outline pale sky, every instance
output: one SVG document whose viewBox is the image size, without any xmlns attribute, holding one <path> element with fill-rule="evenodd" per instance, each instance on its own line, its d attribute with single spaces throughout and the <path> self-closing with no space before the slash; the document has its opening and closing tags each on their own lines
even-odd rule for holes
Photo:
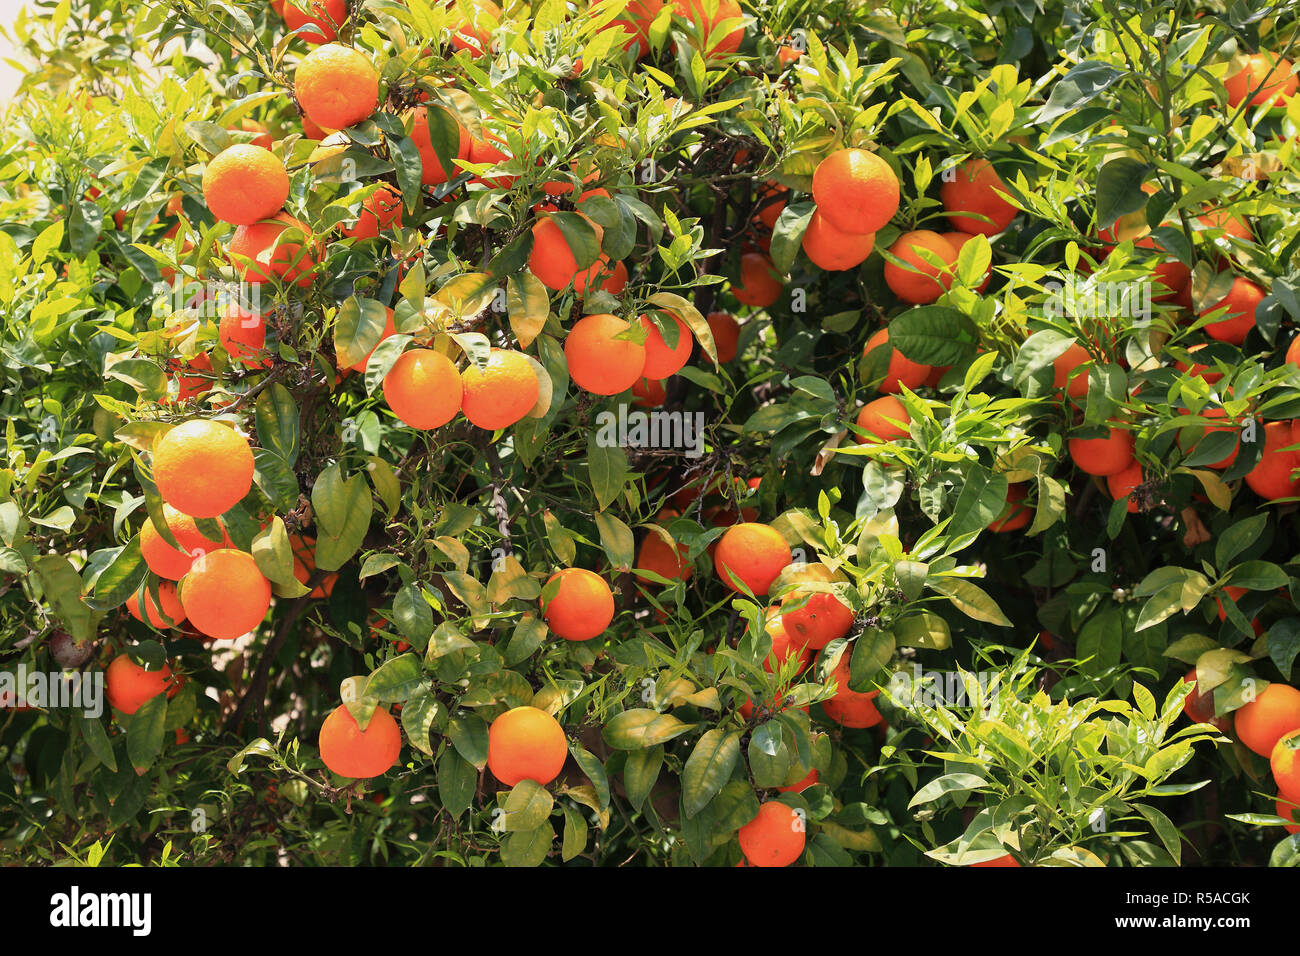
<svg viewBox="0 0 1300 956">
<path fill-rule="evenodd" d="M 13 49 L 8 38 L 0 34 L 0 112 L 2 112 L 19 81 L 20 74 L 4 61 L 13 58 Z M 10 31 L 20 9 L 25 5 L 24 0 L 0 0 L 0 24 L 6 32 Z"/>
</svg>

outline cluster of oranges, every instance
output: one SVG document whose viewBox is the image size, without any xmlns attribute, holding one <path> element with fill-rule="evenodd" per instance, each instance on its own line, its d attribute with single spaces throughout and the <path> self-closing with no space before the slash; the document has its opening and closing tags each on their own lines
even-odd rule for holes
<svg viewBox="0 0 1300 956">
<path fill-rule="evenodd" d="M 1300 750 L 1300 690 L 1286 684 L 1270 683 L 1250 701 L 1224 718 L 1216 717 L 1213 689 L 1202 691 L 1197 669 L 1193 668 L 1185 677 L 1186 682 L 1198 684 L 1184 701 L 1184 712 L 1196 723 L 1210 723 L 1225 732 L 1232 730 L 1243 745 L 1253 752 L 1268 759 L 1278 794 L 1275 802 L 1278 815 L 1287 820 L 1295 820 L 1294 812 L 1300 805 L 1300 761 L 1296 758 Z M 1300 833 L 1300 824 L 1294 822 L 1285 826 L 1289 833 Z"/>
</svg>

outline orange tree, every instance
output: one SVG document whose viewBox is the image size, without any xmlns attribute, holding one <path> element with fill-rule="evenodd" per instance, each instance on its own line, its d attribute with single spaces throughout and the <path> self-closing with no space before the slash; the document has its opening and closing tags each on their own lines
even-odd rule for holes
<svg viewBox="0 0 1300 956">
<path fill-rule="evenodd" d="M 14 35 L 34 63 L 3 123 L 0 251 L 6 456 L 0 471 L 0 855 L 15 860 L 570 865 L 1165 865 L 1175 862 L 1295 864 L 1299 695 L 1289 684 L 1300 639 L 1292 573 L 1300 389 L 1297 280 L 1295 11 L 1186 3 L 1073 5 L 773 2 L 297 0 L 122 5 L 76 0 L 19 20 Z"/>
</svg>

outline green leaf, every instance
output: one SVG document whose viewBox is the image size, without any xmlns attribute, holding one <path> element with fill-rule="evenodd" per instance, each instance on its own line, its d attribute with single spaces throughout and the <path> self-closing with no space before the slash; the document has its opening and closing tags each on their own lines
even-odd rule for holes
<svg viewBox="0 0 1300 956">
<path fill-rule="evenodd" d="M 595 514 L 595 522 L 600 535 L 601 545 L 614 568 L 620 571 L 627 571 L 632 567 L 635 557 L 635 547 L 633 533 L 629 527 L 611 512 L 602 511 Z"/>
<path fill-rule="evenodd" d="M 588 456 L 590 483 L 600 509 L 606 509 L 619 495 L 623 489 L 628 471 L 626 455 L 623 448 L 616 446 L 606 446 L 599 441 L 596 432 L 591 432 L 588 441 Z"/>
<path fill-rule="evenodd" d="M 874 678 L 887 666 L 893 655 L 896 646 L 895 635 L 890 631 L 868 626 L 854 642 L 850 662 L 849 689 L 860 692 L 866 692 L 874 689 Z"/>
<path fill-rule="evenodd" d="M 979 342 L 978 334 L 971 320 L 957 310 L 940 306 L 920 306 L 905 311 L 891 321 L 889 327 L 889 343 L 908 359 L 916 363 L 934 366 L 961 365 L 973 355 Z"/>
<path fill-rule="evenodd" d="M 483 719 L 475 714 L 466 714 L 452 718 L 449 724 L 448 735 L 457 752 L 477 769 L 481 770 L 486 766 L 488 755 L 488 725 Z"/>
<path fill-rule="evenodd" d="M 789 274 L 795 260 L 801 248 L 802 238 L 816 209 L 815 203 L 808 201 L 787 204 L 778 217 L 772 232 L 770 247 L 770 254 L 776 270 L 782 274 Z"/>
<path fill-rule="evenodd" d="M 268 525 L 255 536 L 252 543 L 251 552 L 259 570 L 276 588 L 276 593 L 283 597 L 299 597 L 311 591 L 294 576 L 295 556 L 282 519 L 275 515 Z"/>
<path fill-rule="evenodd" d="M 428 756 L 433 756 L 434 751 L 430 739 L 430 733 L 434 726 L 438 715 L 440 704 L 429 686 L 422 684 L 406 698 L 401 713 L 401 723 L 408 741 L 415 748 Z"/>
<path fill-rule="evenodd" d="M 1152 169 L 1151 165 L 1129 157 L 1117 157 L 1102 166 L 1097 176 L 1096 205 L 1097 224 L 1100 229 L 1108 229 L 1122 216 L 1143 209 L 1149 196 L 1141 189 Z"/>
<path fill-rule="evenodd" d="M 344 480 L 339 464 L 332 464 L 321 473 L 313 487 L 311 497 L 317 524 L 316 566 L 322 570 L 333 571 L 342 567 L 360 547 L 368 530 L 372 511 L 372 499 L 365 479 L 358 475 Z"/>
<path fill-rule="evenodd" d="M 609 805 L 610 795 L 608 780 L 604 767 L 599 758 L 574 741 L 569 741 L 569 750 L 580 768 L 590 781 L 597 795 L 599 803 L 602 809 Z"/>
<path fill-rule="evenodd" d="M 298 410 L 291 394 L 285 386 L 277 382 L 259 394 L 255 403 L 256 429 L 260 445 L 275 450 L 291 467 L 296 463 L 299 443 L 299 427 Z"/>
<path fill-rule="evenodd" d="M 337 364 L 341 367 L 351 367 L 364 361 L 379 343 L 387 322 L 387 309 L 382 303 L 372 299 L 351 296 L 341 304 L 335 319 L 334 336 L 333 340 Z"/>
<path fill-rule="evenodd" d="M 434 632 L 434 621 L 432 609 L 423 595 L 420 585 L 415 582 L 402 586 L 394 597 L 393 606 L 393 622 L 406 639 L 415 646 L 423 649 Z"/>
<path fill-rule="evenodd" d="M 362 693 L 362 697 L 373 698 L 383 703 L 404 701 L 412 694 L 425 685 L 419 658 L 414 654 L 407 653 L 386 661 L 369 676 Z"/>
<path fill-rule="evenodd" d="M 1181 864 L 1181 835 L 1178 829 L 1170 819 L 1158 809 L 1138 802 L 1134 807 L 1146 818 L 1172 858 L 1176 866 Z"/>
<path fill-rule="evenodd" d="M 977 790 L 988 785 L 988 781 L 978 775 L 967 773 L 951 773 L 934 779 L 918 790 L 909 803 L 908 809 L 931 802 L 951 793 Z"/>
<path fill-rule="evenodd" d="M 141 553 L 139 535 L 119 549 L 110 563 L 99 572 L 94 584 L 94 603 L 98 609 L 109 609 L 123 604 L 138 590 L 148 570 Z"/>
<path fill-rule="evenodd" d="M 460 756 L 455 748 L 447 748 L 438 760 L 437 778 L 439 797 L 443 806 L 454 818 L 462 816 L 472 805 L 479 774 L 474 764 Z"/>
<path fill-rule="evenodd" d="M 702 735 L 683 766 L 681 777 L 683 807 L 687 817 L 693 817 L 710 802 L 730 777 L 740 756 L 740 737 L 738 733 L 727 731 L 721 728 L 713 728 Z"/>
<path fill-rule="evenodd" d="M 588 833 L 587 823 L 581 812 L 567 804 L 563 808 L 565 823 L 562 840 L 561 859 L 567 862 L 582 853 L 586 846 Z"/>
<path fill-rule="evenodd" d="M 629 802 L 636 810 L 640 811 L 658 778 L 664 759 L 664 749 L 660 744 L 642 749 L 635 750 L 628 754 L 623 767 L 624 785 Z"/>
<path fill-rule="evenodd" d="M 930 585 L 933 589 L 945 595 L 954 606 L 973 619 L 1000 626 L 1009 627 L 1013 625 L 989 595 L 976 585 L 965 579 L 953 578 L 931 578 Z"/>
<path fill-rule="evenodd" d="M 131 763 L 137 774 L 144 774 L 154 763 L 161 752 L 166 719 L 168 701 L 165 693 L 161 693 L 143 703 L 136 712 L 125 719 L 127 739 L 127 753 Z"/>
<path fill-rule="evenodd" d="M 1300 617 L 1287 617 L 1274 622 L 1267 632 L 1268 655 L 1285 679 L 1290 680 L 1297 654 L 1300 650 Z"/>
<path fill-rule="evenodd" d="M 116 756 L 112 744 L 109 739 L 103 723 L 100 719 L 87 716 L 80 710 L 74 710 L 75 719 L 80 728 L 82 737 L 93 754 L 112 772 L 117 772 Z"/>
<path fill-rule="evenodd" d="M 637 750 L 666 742 L 692 729 L 693 725 L 685 723 L 670 714 L 660 714 L 652 710 L 641 708 L 635 708 L 621 712 L 610 719 L 602 731 L 602 735 L 608 745 L 620 750 Z"/>
<path fill-rule="evenodd" d="M 504 841 L 501 851 L 501 860 L 504 865 L 510 867 L 537 867 L 546 859 L 555 835 L 553 827 L 548 820 L 536 829 L 510 833 Z"/>
<path fill-rule="evenodd" d="M 505 815 L 501 825 L 507 832 L 535 830 L 546 822 L 554 806 L 554 799 L 549 791 L 533 780 L 526 778 L 515 785 L 507 796 L 504 805 Z"/>
</svg>

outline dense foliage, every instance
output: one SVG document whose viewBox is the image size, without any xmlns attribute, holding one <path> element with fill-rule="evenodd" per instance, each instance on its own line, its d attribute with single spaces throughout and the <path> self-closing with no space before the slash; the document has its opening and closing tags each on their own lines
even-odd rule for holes
<svg viewBox="0 0 1300 956">
<path fill-rule="evenodd" d="M 740 831 L 769 799 L 788 805 L 806 842 L 799 862 L 815 866 L 973 864 L 1011 856 L 1022 865 L 1296 864 L 1300 838 L 1284 831 L 1268 760 L 1236 739 L 1232 716 L 1273 684 L 1289 684 L 1300 643 L 1290 421 L 1300 417 L 1300 359 L 1287 352 L 1300 312 L 1300 96 L 1233 105 L 1226 79 L 1261 49 L 1293 59 L 1297 12 L 1286 4 L 745 0 L 737 22 L 711 2 L 509 0 L 502 6 L 387 0 L 320 4 L 380 75 L 379 111 L 341 133 L 305 128 L 293 77 L 317 30 L 259 0 L 61 1 L 13 27 L 34 63 L 0 130 L 0 362 L 6 450 L 0 466 L 0 669 L 97 675 L 117 656 L 184 677 L 173 693 L 98 715 L 10 695 L 0 713 L 0 858 L 122 864 L 737 865 Z M 141 549 L 141 528 L 164 522 L 153 451 L 167 428 L 197 417 L 233 423 L 250 439 L 257 470 L 243 501 L 198 528 L 250 554 L 276 594 L 264 621 L 234 641 L 144 622 L 126 608 L 164 599 Z M 230 226 L 207 209 L 203 170 L 219 152 L 266 135 L 290 174 L 287 240 L 304 258 L 302 278 L 257 285 L 266 339 L 243 358 L 224 335 L 215 291 L 239 277 Z M 422 347 L 481 369 L 493 347 L 524 352 L 538 375 L 537 403 L 512 426 L 411 428 L 392 413 L 384 382 L 403 352 Z M 876 152 L 898 177 L 902 203 L 860 266 L 828 272 L 803 250 L 815 210 L 813 171 L 846 146 Z M 1015 214 L 1009 227 L 965 237 L 943 295 L 919 305 L 898 296 L 896 239 L 912 230 L 949 231 L 942 191 L 971 156 L 991 162 Z M 585 314 L 653 317 L 651 334 L 694 340 L 691 360 L 655 390 L 598 395 L 574 382 L 566 336 Z M 524 704 L 553 714 L 567 733 L 568 760 L 553 781 L 504 784 L 486 769 L 492 721 Z M 343 702 L 360 723 L 391 710 L 403 731 L 397 765 L 367 780 L 331 774 L 317 755 L 321 722 Z M 714 565 L 715 546 L 737 521 L 771 525 L 795 561 L 764 597 L 727 587 Z M 563 640 L 543 616 L 559 568 L 594 570 L 614 590 L 614 621 L 592 640 Z M 764 617 L 768 602 L 796 610 L 829 593 L 853 613 L 849 631 L 801 657 Z M 534 226 L 549 214 L 579 268 L 622 262 L 627 280 L 581 294 L 540 281 Z M 894 441 L 866 441 L 859 409 L 881 393 L 892 353 L 925 368 L 924 380 L 897 390 L 910 427 Z M 1133 437 L 1126 486 L 1080 469 L 1081 445 L 1114 427 Z M 1209 331 L 1239 279 L 1263 290 L 1236 342 Z M 619 423 L 656 408 L 683 431 L 665 447 L 619 434 Z M 878 723 L 847 727 L 830 705 L 845 689 L 877 695 Z M 368 238 L 353 223 L 382 194 L 401 211 Z M 639 47 L 613 22 L 637 14 L 645 34 Z M 1274 452 L 1282 475 L 1263 493 L 1258 477 Z M 1180 265 L 1176 295 L 1152 280 Z M 423 183 L 433 160 L 450 176 Z"/>
</svg>

